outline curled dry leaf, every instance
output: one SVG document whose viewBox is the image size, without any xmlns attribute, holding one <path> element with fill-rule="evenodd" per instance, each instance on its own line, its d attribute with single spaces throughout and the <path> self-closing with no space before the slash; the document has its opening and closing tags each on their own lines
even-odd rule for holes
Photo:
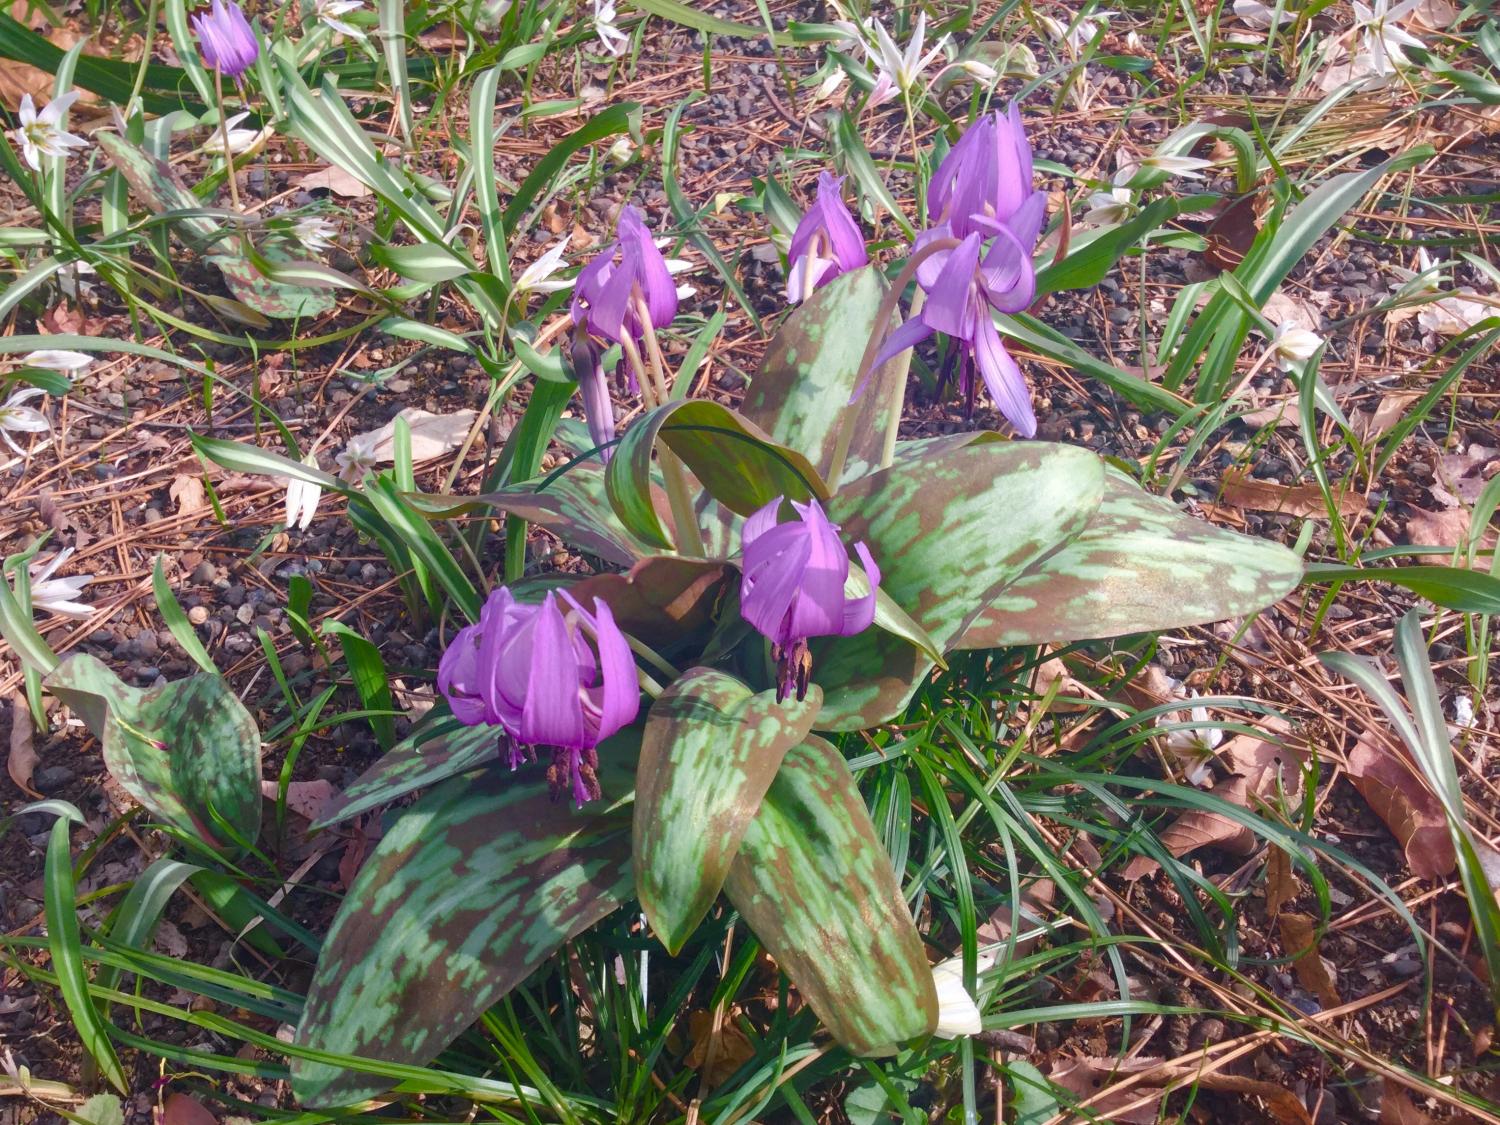
<svg viewBox="0 0 1500 1125">
<path fill-rule="evenodd" d="M 1022 891 L 1019 932 L 1026 933 L 1036 928 L 1054 914 L 1055 884 L 1049 879 L 1040 879 Z M 1013 927 L 1013 908 L 1008 904 L 1003 904 L 991 913 L 990 917 L 977 928 L 977 941 L 981 946 L 1009 941 Z M 1014 948 L 1014 957 L 1024 957 L 1032 951 L 1039 939 L 1039 935 L 1018 938 Z"/>
<path fill-rule="evenodd" d="M 34 730 L 30 711 L 23 695 L 18 692 L 11 696 L 11 723 L 7 764 L 7 771 L 11 779 L 18 787 L 31 796 L 40 798 L 40 794 L 31 787 L 32 777 L 39 758 L 34 746 Z"/>
<path fill-rule="evenodd" d="M 1383 1083 L 1380 1107 L 1379 1125 L 1432 1125 L 1433 1118 L 1414 1104 L 1406 1090 L 1388 1077 Z"/>
<path fill-rule="evenodd" d="M 174 502 L 177 512 L 182 515 L 191 515 L 207 508 L 206 493 L 201 477 L 190 474 L 175 475 L 168 491 L 170 499 Z"/>
<path fill-rule="evenodd" d="M 1451 549 L 1466 545 L 1470 535 L 1471 523 L 1470 512 L 1457 507 L 1435 512 L 1416 510 L 1408 518 L 1406 528 L 1407 539 L 1413 545 L 1441 547 Z M 1497 538 L 1494 528 L 1484 530 L 1480 545 L 1481 549 L 1493 549 Z M 1448 565 L 1451 560 L 1442 556 L 1423 556 L 1422 561 L 1431 564 Z"/>
<path fill-rule="evenodd" d="M 1278 920 L 1282 943 L 1285 953 L 1294 958 L 1293 966 L 1297 977 L 1303 988 L 1314 995 L 1325 1008 L 1338 1007 L 1342 1002 L 1337 991 L 1334 973 L 1328 961 L 1321 956 L 1316 942 L 1317 930 L 1314 918 L 1298 913 L 1283 913 Z"/>
<path fill-rule="evenodd" d="M 1217 756 L 1230 772 L 1246 779 L 1252 794 L 1269 797 L 1280 791 L 1292 797 L 1300 793 L 1306 754 L 1289 741 L 1290 725 L 1269 715 L 1259 721 L 1267 736 L 1237 734 L 1217 749 Z"/>
<path fill-rule="evenodd" d="M 1160 834 L 1160 841 L 1169 853 L 1179 858 L 1200 848 L 1212 846 L 1239 856 L 1250 855 L 1257 848 L 1257 837 L 1251 829 L 1222 814 L 1196 809 L 1182 814 Z M 1247 778 L 1236 776 L 1214 786 L 1210 793 L 1226 802 L 1246 808 L 1251 807 L 1251 789 Z M 1136 856 L 1125 866 L 1121 876 L 1127 880 L 1136 880 L 1155 871 L 1159 866 L 1155 860 L 1145 856 Z"/>
<path fill-rule="evenodd" d="M 320 189 L 327 190 L 336 195 L 350 199 L 367 197 L 373 194 L 371 189 L 348 172 L 335 165 L 309 173 L 292 182 L 297 186 L 308 191 Z"/>
<path fill-rule="evenodd" d="M 419 462 L 443 455 L 459 447 L 466 439 L 475 422 L 477 411 L 466 409 L 447 414 L 437 414 L 415 407 L 406 407 L 397 416 L 406 419 L 411 432 L 412 461 Z M 394 464 L 395 419 L 378 429 L 357 436 L 348 443 L 371 450 L 371 457 L 375 464 Z"/>
<path fill-rule="evenodd" d="M 1266 903 L 1266 913 L 1268 920 L 1276 917 L 1284 906 L 1295 900 L 1300 892 L 1300 884 L 1293 869 L 1290 857 L 1281 847 L 1273 846 L 1268 850 L 1265 899 Z"/>
<path fill-rule="evenodd" d="M 1361 735 L 1348 757 L 1346 769 L 1352 783 L 1374 812 L 1385 822 L 1402 846 L 1413 874 L 1426 879 L 1443 879 L 1456 869 L 1456 856 L 1441 804 L 1422 779 L 1383 742 L 1367 732 Z"/>
<path fill-rule="evenodd" d="M 166 1101 L 161 1112 L 160 1125 L 218 1125 L 217 1119 L 200 1101 L 180 1092 L 174 1092 Z"/>
<path fill-rule="evenodd" d="M 726 1014 L 718 1032 L 714 1033 L 712 1013 L 706 1010 L 698 1010 L 689 1014 L 689 1035 L 692 1045 L 684 1061 L 686 1066 L 699 1072 L 705 1090 L 715 1088 L 734 1073 L 746 1061 L 755 1055 L 755 1049 L 743 1031 Z"/>
<path fill-rule="evenodd" d="M 1386 433 L 1400 421 L 1409 405 L 1421 396 L 1420 391 L 1394 391 L 1384 395 L 1373 412 L 1352 411 L 1350 417 L 1352 428 L 1361 441 L 1368 442 Z"/>
<path fill-rule="evenodd" d="M 329 781 L 317 780 L 313 781 L 293 781 L 288 784 L 286 803 L 288 809 L 309 821 L 316 821 L 324 804 L 338 793 L 336 789 Z M 278 795 L 278 782 L 271 780 L 262 780 L 262 793 L 265 798 L 274 801 Z"/>
<path fill-rule="evenodd" d="M 1222 496 L 1225 503 L 1239 508 L 1302 517 L 1327 517 L 1327 507 L 1320 489 L 1314 484 L 1284 485 L 1274 482 L 1251 479 L 1247 474 L 1226 472 L 1222 483 Z M 1337 492 L 1334 497 L 1340 514 L 1343 519 L 1353 519 L 1367 511 L 1364 497 L 1354 492 Z"/>
</svg>

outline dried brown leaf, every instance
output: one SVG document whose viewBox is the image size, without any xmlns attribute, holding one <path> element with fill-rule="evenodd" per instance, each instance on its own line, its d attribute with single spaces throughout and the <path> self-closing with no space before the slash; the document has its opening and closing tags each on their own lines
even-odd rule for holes
<svg viewBox="0 0 1500 1125">
<path fill-rule="evenodd" d="M 1381 1098 L 1379 1125 L 1432 1125 L 1433 1118 L 1414 1104 L 1405 1089 L 1391 1079 L 1384 1079 Z"/>
<path fill-rule="evenodd" d="M 1079 1101 L 1089 1101 L 1089 1110 L 1097 1120 L 1113 1122 L 1119 1125 L 1153 1125 L 1158 1119 L 1158 1105 L 1153 1101 L 1128 1109 L 1124 1108 L 1150 1094 L 1158 1099 L 1165 1094 L 1164 1083 L 1138 1083 L 1116 1093 L 1108 1088 L 1129 1076 L 1160 1065 L 1161 1059 L 1120 1060 L 1107 1058 L 1075 1058 L 1055 1062 L 1048 1076 L 1052 1082 L 1076 1095 Z"/>
<path fill-rule="evenodd" d="M 305 190 L 323 189 L 341 197 L 351 199 L 367 197 L 373 194 L 371 189 L 348 172 L 336 166 L 330 166 L 307 174 L 293 181 L 294 185 Z"/>
<path fill-rule="evenodd" d="M 41 797 L 31 786 L 34 771 L 39 759 L 34 743 L 34 730 L 30 710 L 23 695 L 18 692 L 11 695 L 11 723 L 7 761 L 7 772 L 16 786 L 33 797 Z"/>
<path fill-rule="evenodd" d="M 418 462 L 440 456 L 457 448 L 465 441 L 477 417 L 477 411 L 467 409 L 447 414 L 437 414 L 415 407 L 407 407 L 398 416 L 406 419 L 411 433 L 412 461 Z M 349 442 L 370 450 L 372 459 L 379 464 L 394 463 L 395 419 L 378 429 L 357 436 Z"/>
<path fill-rule="evenodd" d="M 714 1033 L 712 1013 L 706 1010 L 698 1010 L 689 1014 L 689 1035 L 691 1047 L 684 1061 L 686 1066 L 699 1072 L 705 1089 L 712 1089 L 728 1078 L 746 1061 L 755 1055 L 755 1049 L 743 1031 L 727 1016 L 722 1021 L 718 1033 Z"/>
<path fill-rule="evenodd" d="M 1373 412 L 1355 411 L 1351 413 L 1352 428 L 1361 441 L 1368 442 L 1386 433 L 1399 422 L 1405 412 L 1406 407 L 1421 396 L 1421 391 L 1394 391 L 1384 395 Z"/>
<path fill-rule="evenodd" d="M 1316 923 L 1311 917 L 1297 913 L 1284 913 L 1279 916 L 1278 922 L 1283 947 L 1287 955 L 1294 958 L 1293 966 L 1297 977 L 1302 986 L 1314 995 L 1325 1008 L 1337 1007 L 1341 1004 L 1333 974 L 1328 963 L 1320 954 L 1316 941 Z"/>
<path fill-rule="evenodd" d="M 1424 879 L 1443 879 L 1456 869 L 1456 856 L 1441 804 L 1422 779 L 1382 742 L 1367 733 L 1361 736 L 1349 754 L 1346 768 L 1352 783 L 1372 809 L 1387 825 L 1403 848 L 1412 873 Z"/>
<path fill-rule="evenodd" d="M 1212 846 L 1236 855 L 1249 855 L 1257 846 L 1257 837 L 1253 831 L 1224 815 L 1203 810 L 1189 810 L 1180 816 L 1161 833 L 1160 841 L 1169 853 L 1178 858 L 1200 848 Z M 1247 808 L 1251 807 L 1251 790 L 1246 778 L 1237 776 L 1217 784 L 1210 792 L 1224 801 Z M 1136 880 L 1156 870 L 1159 864 L 1148 856 L 1136 856 L 1125 867 L 1121 876 L 1127 880 Z"/>
<path fill-rule="evenodd" d="M 160 1125 L 218 1125 L 217 1120 L 212 1113 L 198 1100 L 180 1092 L 174 1092 L 165 1102 L 160 1115 Z"/>
<path fill-rule="evenodd" d="M 1406 528 L 1407 539 L 1412 545 L 1435 546 L 1452 549 L 1466 544 L 1470 533 L 1470 513 L 1460 506 L 1436 512 L 1416 510 L 1408 518 Z M 1496 532 L 1491 528 L 1484 532 L 1479 546 L 1483 549 L 1492 549 L 1496 544 Z M 1451 561 L 1443 556 L 1425 556 L 1423 562 L 1446 565 Z"/>
<path fill-rule="evenodd" d="M 1041 879 L 1027 887 L 1021 894 L 1021 930 L 1028 931 L 1052 915 L 1056 889 L 1051 879 Z M 1013 911 L 1011 905 L 1005 904 L 997 908 L 977 929 L 977 942 L 982 945 L 1008 941 L 1013 927 Z M 1036 945 L 1039 937 L 1017 939 L 1014 949 L 1014 957 L 1025 957 Z"/>
<path fill-rule="evenodd" d="M 1267 862 L 1266 893 L 1266 912 L 1268 920 L 1276 917 L 1284 906 L 1295 900 L 1300 892 L 1300 885 L 1287 852 L 1273 845 L 1269 850 Z"/>
<path fill-rule="evenodd" d="M 1285 485 L 1269 481 L 1256 480 L 1243 473 L 1226 471 L 1222 484 L 1222 497 L 1225 503 L 1245 509 L 1302 517 L 1327 517 L 1327 508 L 1320 489 L 1314 484 Z M 1354 519 L 1366 511 L 1365 498 L 1357 493 L 1347 491 L 1334 494 L 1340 515 L 1345 519 Z"/>
<path fill-rule="evenodd" d="M 201 478 L 197 475 L 185 474 L 177 474 L 168 489 L 169 497 L 174 503 L 179 514 L 190 515 L 207 508 L 206 492 Z"/>
<path fill-rule="evenodd" d="M 338 792 L 329 781 L 317 780 L 313 781 L 293 781 L 288 784 L 286 799 L 286 808 L 309 821 L 316 820 L 323 805 Z M 262 795 L 273 802 L 278 796 L 278 782 L 271 780 L 262 780 Z"/>
</svg>

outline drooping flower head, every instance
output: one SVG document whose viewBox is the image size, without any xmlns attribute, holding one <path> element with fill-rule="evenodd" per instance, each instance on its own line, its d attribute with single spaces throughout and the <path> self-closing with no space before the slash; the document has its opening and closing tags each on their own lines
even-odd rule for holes
<svg viewBox="0 0 1500 1125">
<path fill-rule="evenodd" d="M 630 648 L 606 604 L 596 598 L 592 615 L 565 593 L 549 592 L 540 604 L 519 603 L 504 586 L 489 595 L 478 623 L 462 629 L 441 658 L 437 684 L 460 723 L 500 725 L 511 740 L 509 763 L 514 769 L 539 748 L 550 748 L 552 756 L 547 775 L 555 798 L 569 791 L 577 804 L 599 797 L 597 744 L 635 720 L 639 707 L 639 687 Z"/>
<path fill-rule="evenodd" d="M 77 91 L 69 91 L 55 99 L 38 113 L 30 93 L 22 95 L 18 113 L 19 127 L 10 134 L 21 147 L 23 158 L 34 171 L 41 171 L 41 156 L 67 157 L 69 150 L 88 147 L 88 141 L 66 131 L 62 126 L 63 117 L 79 95 Z"/>
<path fill-rule="evenodd" d="M 627 204 L 620 210 L 615 239 L 578 273 L 571 310 L 575 324 L 586 324 L 591 334 L 621 344 L 627 336 L 634 342 L 642 340 L 648 329 L 659 329 L 669 325 L 679 309 L 677 289 L 665 259 L 657 247 L 638 210 Z"/>
<path fill-rule="evenodd" d="M 616 422 L 613 404 L 603 366 L 603 348 L 589 336 L 585 324 L 575 324 L 569 345 L 568 356 L 574 377 L 578 384 L 583 405 L 586 425 L 591 438 L 598 448 L 601 461 L 607 465 L 613 454 L 613 445 L 616 435 Z"/>
<path fill-rule="evenodd" d="M 836 178 L 824 171 L 819 177 L 815 203 L 802 217 L 791 240 L 786 295 L 789 303 L 801 303 L 815 290 L 843 273 L 865 266 L 869 261 L 864 238 L 841 196 L 842 177 Z"/>
<path fill-rule="evenodd" d="M 193 16 L 192 23 L 198 35 L 204 61 L 208 67 L 231 79 L 238 80 L 259 57 L 259 42 L 245 14 L 233 0 L 213 0 L 210 11 Z"/>
<path fill-rule="evenodd" d="M 42 396 L 48 393 L 41 387 L 27 387 L 12 393 L 0 406 L 0 437 L 18 455 L 25 456 L 25 450 L 12 438 L 11 433 L 31 433 L 44 432 L 50 428 L 44 413 L 34 407 L 24 405 L 28 400 Z"/>
<path fill-rule="evenodd" d="M 791 503 L 799 518 L 779 524 L 780 496 L 750 516 L 742 529 L 741 613 L 750 624 L 773 642 L 773 654 L 778 664 L 778 699 L 785 699 L 794 687 L 799 701 L 805 697 L 810 669 L 807 639 L 816 636 L 852 636 L 868 628 L 874 620 L 876 590 L 881 574 L 864 542 L 855 544 L 855 551 L 869 581 L 869 592 L 862 597 L 848 598 L 844 589 L 850 574 L 850 556 L 838 536 L 838 527 L 830 522 L 816 500 Z"/>
<path fill-rule="evenodd" d="M 1023 437 L 1035 435 L 1036 422 L 1024 376 L 1005 348 L 992 317 L 992 312 L 1013 313 L 1026 309 L 1035 298 L 1036 282 L 1032 253 L 1046 216 L 1046 196 L 1032 187 L 1032 155 L 1014 104 L 1006 116 L 996 113 L 972 125 L 940 165 L 929 187 L 929 214 L 935 224 L 917 238 L 913 253 L 925 253 L 915 275 L 927 298 L 919 313 L 891 334 L 876 360 L 877 365 L 939 331 L 961 344 L 956 358 L 960 386 L 966 398 L 972 396 L 976 369 L 1003 414 Z"/>
</svg>

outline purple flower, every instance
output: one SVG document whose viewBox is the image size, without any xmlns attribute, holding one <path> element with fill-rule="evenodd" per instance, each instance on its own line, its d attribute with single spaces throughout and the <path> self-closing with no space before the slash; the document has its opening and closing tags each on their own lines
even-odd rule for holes
<svg viewBox="0 0 1500 1125">
<path fill-rule="evenodd" d="M 811 663 L 806 641 L 811 636 L 856 635 L 872 625 L 880 573 L 864 542 L 854 546 L 869 583 L 869 594 L 850 600 L 844 591 L 851 570 L 847 551 L 816 500 L 791 504 L 800 518 L 779 524 L 780 496 L 750 516 L 742 529 L 741 613 L 748 622 L 772 641 L 778 668 L 778 700 L 785 699 L 794 685 L 799 702 L 805 697 Z"/>
<path fill-rule="evenodd" d="M 644 338 L 646 331 L 667 326 L 678 312 L 678 291 L 665 261 L 634 206 L 623 206 L 617 223 L 616 239 L 578 273 L 571 309 L 574 324 L 585 324 L 592 334 L 621 344 L 627 336 L 636 342 Z"/>
<path fill-rule="evenodd" d="M 457 719 L 465 725 L 499 724 L 512 741 L 508 760 L 514 769 L 539 746 L 553 750 L 548 776 L 555 798 L 570 790 L 577 804 L 599 797 L 597 744 L 635 720 L 639 707 L 639 688 L 632 654 L 607 605 L 597 598 L 591 615 L 566 593 L 549 592 L 540 604 L 522 604 L 503 586 L 489 596 L 478 623 L 461 629 L 441 658 L 437 683 Z"/>
<path fill-rule="evenodd" d="M 997 111 L 972 125 L 939 165 L 928 186 L 928 218 L 933 227 L 945 226 L 953 237 L 963 238 L 977 230 L 987 238 L 995 232 L 995 223 L 1009 224 L 1034 195 L 1032 150 L 1024 132 L 1018 108 L 1013 102 L 1006 116 Z"/>
<path fill-rule="evenodd" d="M 801 219 L 791 240 L 786 295 L 790 303 L 799 303 L 809 297 L 813 291 L 843 273 L 865 266 L 869 261 L 863 236 L 841 197 L 842 177 L 837 178 L 824 171 L 819 177 L 815 203 Z"/>
<path fill-rule="evenodd" d="M 607 465 L 612 456 L 616 432 L 614 408 L 602 363 L 602 348 L 589 336 L 585 324 L 578 323 L 574 325 L 569 355 L 574 377 L 578 383 L 588 431 L 599 451 L 601 460 Z"/>
<path fill-rule="evenodd" d="M 193 16 L 192 23 L 198 34 L 204 60 L 210 68 L 229 78 L 238 80 L 259 56 L 259 42 L 247 18 L 236 3 L 219 0 L 213 0 L 210 12 Z"/>
</svg>

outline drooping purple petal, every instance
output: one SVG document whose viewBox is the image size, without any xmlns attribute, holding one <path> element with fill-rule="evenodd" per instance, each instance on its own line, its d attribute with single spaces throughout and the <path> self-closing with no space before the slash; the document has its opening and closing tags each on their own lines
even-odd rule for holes
<svg viewBox="0 0 1500 1125">
<path fill-rule="evenodd" d="M 636 209 L 629 205 L 622 207 L 617 226 L 617 238 L 581 270 L 575 284 L 571 313 L 575 323 L 586 324 L 590 332 L 620 344 L 628 337 L 638 342 L 649 328 L 664 328 L 676 315 L 678 304 L 677 290 L 665 261 Z M 649 325 L 640 317 L 639 303 L 644 303 Z"/>
<path fill-rule="evenodd" d="M 941 272 L 930 290 L 920 316 L 931 328 L 957 338 L 968 339 L 973 319 L 970 306 L 973 286 L 981 248 L 981 237 L 976 233 L 968 236 L 948 255 Z"/>
<path fill-rule="evenodd" d="M 866 265 L 869 261 L 863 235 L 841 197 L 842 179 L 823 171 L 819 178 L 815 203 L 802 217 L 791 239 L 788 256 L 787 299 L 794 304 L 808 298 L 813 290 L 843 273 Z"/>
<path fill-rule="evenodd" d="M 617 230 L 622 244 L 622 270 L 626 260 L 647 306 L 652 328 L 664 328 L 675 318 L 678 308 L 677 288 L 663 257 L 638 211 L 628 204 L 622 210 Z M 638 330 L 644 333 L 645 325 L 638 325 Z"/>
<path fill-rule="evenodd" d="M 1010 357 L 991 319 L 986 315 L 979 318 L 974 343 L 974 356 L 981 375 L 994 401 L 1003 414 L 1023 437 L 1030 438 L 1035 436 L 1037 425 L 1026 381 L 1014 359 Z"/>
<path fill-rule="evenodd" d="M 842 626 L 840 630 L 842 635 L 854 635 L 863 631 L 873 623 L 876 605 L 876 590 L 881 578 L 881 573 L 866 544 L 862 541 L 855 543 L 855 550 L 870 585 L 870 593 L 860 598 L 845 602 Z"/>
<path fill-rule="evenodd" d="M 479 627 L 472 624 L 460 630 L 441 657 L 438 670 L 437 685 L 440 692 L 447 700 L 455 717 L 464 725 L 477 725 L 485 721 L 485 704 L 479 696 L 478 663 Z"/>
<path fill-rule="evenodd" d="M 570 351 L 571 364 L 578 383 L 588 431 L 599 452 L 601 460 L 607 465 L 613 455 L 613 444 L 616 434 L 616 422 L 613 403 L 602 363 L 602 351 L 592 340 L 583 324 L 575 324 Z"/>
<path fill-rule="evenodd" d="M 594 739 L 596 743 L 616 733 L 634 720 L 639 709 L 640 691 L 634 662 L 629 645 L 616 623 L 608 604 L 596 598 L 593 625 L 594 639 L 598 652 L 597 716 L 594 720 Z"/>
<path fill-rule="evenodd" d="M 556 596 L 549 591 L 534 619 L 526 701 L 522 712 L 519 736 L 523 743 L 577 749 L 585 744 L 585 732 L 580 698 L 577 660 L 564 618 L 556 603 Z"/>
</svg>

